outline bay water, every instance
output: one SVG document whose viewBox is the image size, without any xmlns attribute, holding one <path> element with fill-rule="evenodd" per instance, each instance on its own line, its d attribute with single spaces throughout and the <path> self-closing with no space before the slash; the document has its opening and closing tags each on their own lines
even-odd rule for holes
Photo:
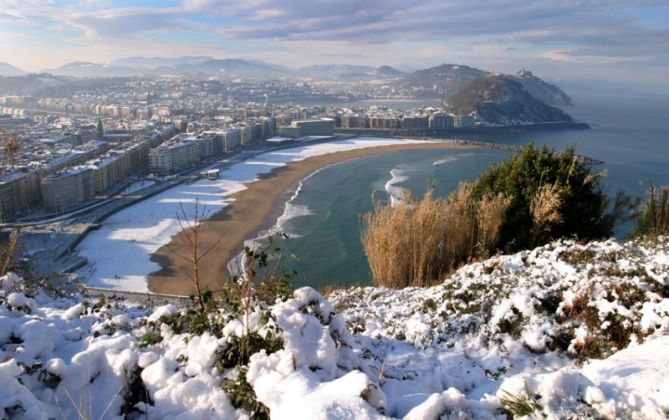
<svg viewBox="0 0 669 420">
<path fill-rule="evenodd" d="M 351 160 L 325 168 L 302 181 L 299 190 L 289 202 L 277 228 L 288 235 L 288 239 L 281 239 L 277 244 L 283 251 L 279 269 L 298 272 L 291 280 L 296 287 L 309 285 L 317 288 L 327 286 L 367 285 L 371 283 L 369 269 L 361 243 L 361 215 L 372 210 L 374 200 L 394 200 L 406 189 L 419 196 L 432 187 L 437 195 L 445 196 L 462 181 L 476 179 L 479 173 L 510 156 L 508 151 L 472 148 L 463 149 L 420 150 L 388 153 Z M 521 131 L 461 136 L 457 138 L 513 145 L 523 145 L 531 142 L 561 150 L 574 145 L 578 153 L 606 162 L 596 169 L 609 173 L 603 181 L 610 195 L 621 188 L 634 196 L 642 196 L 649 181 L 659 185 L 669 185 L 669 96 L 601 94 L 574 94 L 575 105 L 566 109 L 574 118 L 591 124 L 591 130 Z M 616 235 L 622 238 L 630 233 L 631 223 L 617 228 Z"/>
</svg>

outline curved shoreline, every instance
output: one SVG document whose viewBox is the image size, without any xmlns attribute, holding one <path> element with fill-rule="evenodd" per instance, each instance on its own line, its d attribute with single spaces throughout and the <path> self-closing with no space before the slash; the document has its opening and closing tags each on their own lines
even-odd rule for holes
<svg viewBox="0 0 669 420">
<path fill-rule="evenodd" d="M 356 158 L 378 154 L 420 149 L 445 149 L 483 147 L 478 145 L 464 144 L 453 142 L 428 142 L 377 146 L 338 152 L 315 156 L 279 167 L 255 181 L 245 185 L 246 189 L 230 195 L 226 199 L 230 204 L 204 221 L 200 236 L 200 249 L 206 249 L 221 238 L 224 238 L 201 264 L 199 270 L 202 287 L 216 291 L 223 285 L 228 276 L 227 264 L 243 250 L 244 241 L 255 237 L 261 232 L 276 223 L 276 217 L 269 219 L 277 214 L 277 206 L 286 202 L 285 192 L 306 176 L 326 166 Z M 172 237 L 169 244 L 163 246 L 151 256 L 151 260 L 159 264 L 162 268 L 146 277 L 149 291 L 160 294 L 187 295 L 193 294 L 194 288 L 188 276 L 192 269 L 190 264 L 172 253 L 169 248 L 182 252 L 188 249 L 182 233 Z"/>
</svg>

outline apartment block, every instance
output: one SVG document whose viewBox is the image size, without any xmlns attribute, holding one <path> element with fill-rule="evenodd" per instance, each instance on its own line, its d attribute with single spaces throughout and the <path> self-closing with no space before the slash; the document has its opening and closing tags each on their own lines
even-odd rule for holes
<svg viewBox="0 0 669 420">
<path fill-rule="evenodd" d="M 88 166 L 80 166 L 68 170 L 55 173 L 48 176 L 42 179 L 41 188 L 44 209 L 51 213 L 60 214 L 76 208 L 88 202 L 93 200 L 95 193 L 95 177 L 93 169 Z"/>
<path fill-rule="evenodd" d="M 196 163 L 200 158 L 200 149 L 198 144 L 192 141 L 179 141 L 176 138 L 162 144 L 149 152 L 149 170 L 153 173 L 164 176 L 174 174 Z"/>
</svg>

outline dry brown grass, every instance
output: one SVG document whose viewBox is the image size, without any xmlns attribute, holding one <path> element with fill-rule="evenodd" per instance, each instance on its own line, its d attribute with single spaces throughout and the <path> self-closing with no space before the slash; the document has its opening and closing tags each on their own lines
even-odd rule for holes
<svg viewBox="0 0 669 420">
<path fill-rule="evenodd" d="M 530 202 L 530 214 L 532 218 L 532 232 L 533 240 L 535 244 L 539 242 L 541 237 L 551 231 L 552 227 L 562 222 L 562 216 L 560 210 L 562 203 L 562 192 L 561 187 L 556 184 L 543 185 L 532 198 Z"/>
<path fill-rule="evenodd" d="M 396 288 L 411 286 L 427 286 L 435 283 L 443 274 L 475 257 L 485 256 L 494 249 L 502 222 L 510 200 L 501 195 L 479 201 L 473 200 L 470 185 L 464 183 L 446 199 L 433 197 L 430 191 L 421 200 L 409 199 L 394 207 L 378 202 L 373 212 L 363 216 L 363 226 L 362 241 L 370 266 L 374 283 L 381 286 Z"/>
<path fill-rule="evenodd" d="M 511 198 L 507 197 L 500 193 L 495 197 L 484 197 L 478 204 L 477 212 L 478 220 L 478 230 L 479 238 L 480 256 L 484 256 L 496 246 L 500 230 L 505 218 L 506 212 L 511 203 Z"/>
<path fill-rule="evenodd" d="M 9 234 L 7 238 L 7 242 L 3 244 L 0 244 L 0 276 L 3 276 L 9 272 L 17 268 L 17 263 L 16 256 L 18 248 L 18 240 L 20 232 L 19 228 L 14 228 Z"/>
</svg>

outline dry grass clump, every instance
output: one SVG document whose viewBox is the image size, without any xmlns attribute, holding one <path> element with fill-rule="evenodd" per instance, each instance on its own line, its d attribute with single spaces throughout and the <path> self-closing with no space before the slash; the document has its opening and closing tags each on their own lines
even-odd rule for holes
<svg viewBox="0 0 669 420">
<path fill-rule="evenodd" d="M 362 241 L 370 266 L 374 283 L 385 287 L 398 288 L 410 286 L 427 286 L 433 284 L 445 273 L 473 258 L 485 256 L 495 248 L 500 229 L 510 200 L 501 194 L 476 201 L 473 197 L 471 185 L 463 184 L 446 199 L 433 197 L 431 192 L 426 193 L 422 200 L 409 199 L 394 207 L 377 202 L 375 210 L 363 217 Z"/>
<path fill-rule="evenodd" d="M 658 187 L 652 184 L 648 188 L 646 201 L 643 206 L 637 218 L 636 231 L 636 235 L 652 235 L 652 236 L 669 234 L 669 186 Z"/>
<path fill-rule="evenodd" d="M 551 231 L 552 227 L 562 222 L 562 216 L 560 212 L 562 204 L 562 188 L 556 183 L 542 186 L 530 200 L 530 213 L 532 220 L 532 235 L 534 243 L 538 243 L 543 235 Z"/>
</svg>

